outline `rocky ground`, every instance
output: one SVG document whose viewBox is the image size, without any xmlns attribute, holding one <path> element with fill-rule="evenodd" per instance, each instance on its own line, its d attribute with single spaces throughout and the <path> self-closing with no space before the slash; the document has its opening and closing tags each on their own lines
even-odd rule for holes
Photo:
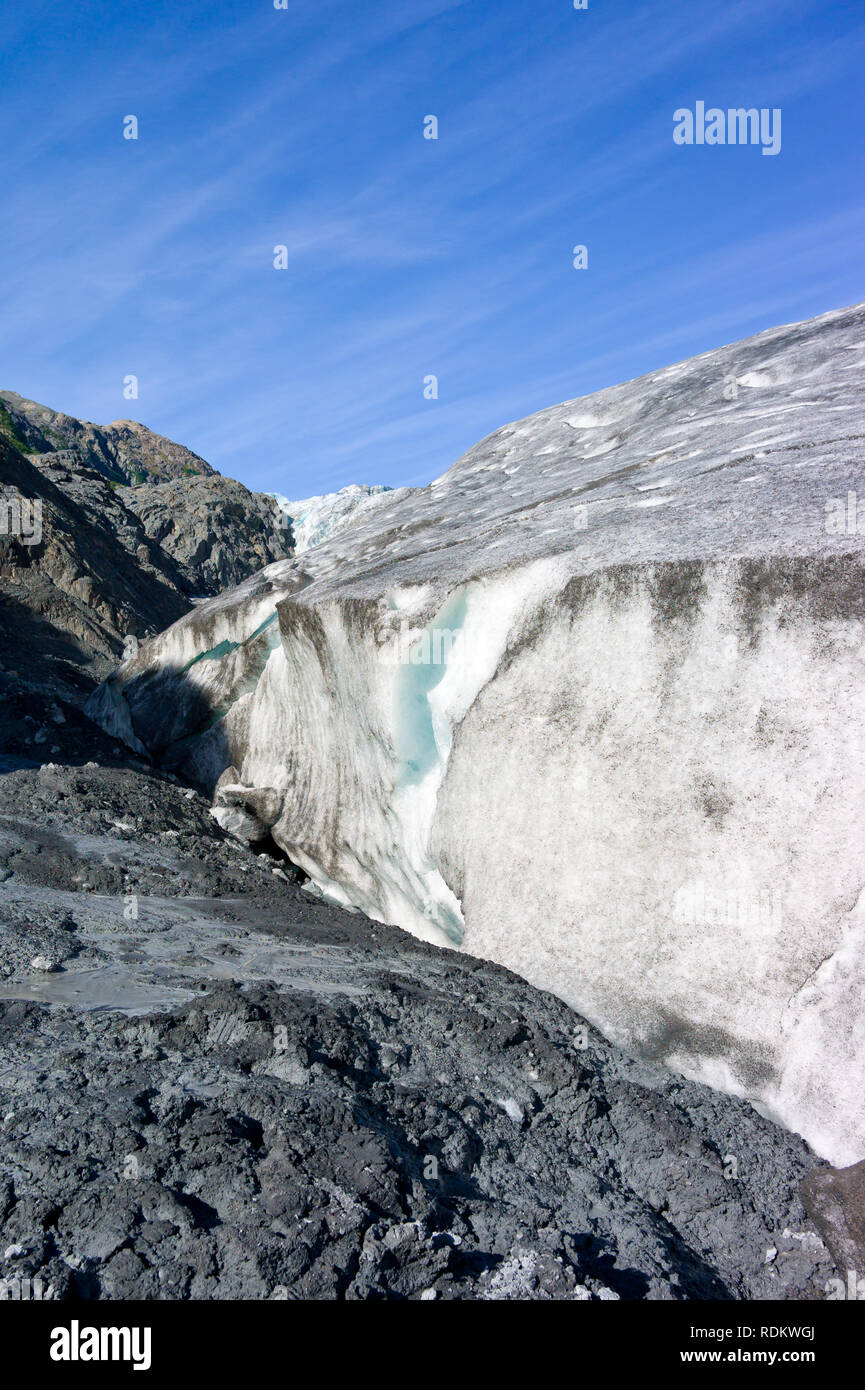
<svg viewBox="0 0 865 1390">
<path fill-rule="evenodd" d="M 22 766 L 0 776 L 0 1279 L 40 1281 L 44 1293 L 61 1298 L 821 1299 L 837 1269 L 798 1198 L 798 1182 L 810 1172 L 830 1173 L 798 1138 L 779 1129 L 747 1105 L 623 1056 L 557 1000 L 502 969 L 431 946 L 310 897 L 287 862 L 226 838 L 197 794 L 101 745 L 99 764 Z"/>
</svg>

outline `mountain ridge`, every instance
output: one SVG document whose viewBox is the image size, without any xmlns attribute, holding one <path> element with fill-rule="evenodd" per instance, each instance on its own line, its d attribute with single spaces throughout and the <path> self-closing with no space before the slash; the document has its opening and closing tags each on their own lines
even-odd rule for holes
<svg viewBox="0 0 865 1390">
<path fill-rule="evenodd" d="M 213 475 L 218 471 L 191 450 L 155 432 L 137 421 L 117 420 L 108 425 L 98 425 L 52 409 L 10 390 L 0 390 L 0 431 L 13 445 L 29 455 L 72 455 L 72 460 L 95 469 L 113 483 L 133 486 L 151 480 L 166 481 L 180 476 Z"/>
</svg>

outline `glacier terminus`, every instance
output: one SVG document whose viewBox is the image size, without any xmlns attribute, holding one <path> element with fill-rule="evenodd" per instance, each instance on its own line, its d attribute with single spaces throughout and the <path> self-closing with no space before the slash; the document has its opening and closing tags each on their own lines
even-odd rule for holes
<svg viewBox="0 0 865 1390">
<path fill-rule="evenodd" d="M 269 836 L 309 877 L 309 888 L 340 905 L 507 967 L 566 1001 L 621 1047 L 751 1102 L 838 1165 L 865 1154 L 865 1096 L 857 1083 L 865 1065 L 865 539 L 858 528 L 827 523 L 861 491 L 865 306 L 779 328 L 507 425 L 490 435 L 428 487 L 378 492 L 315 543 L 204 602 L 140 648 L 91 698 L 89 712 L 109 731 L 208 793 L 220 823 L 251 842 Z"/>
</svg>

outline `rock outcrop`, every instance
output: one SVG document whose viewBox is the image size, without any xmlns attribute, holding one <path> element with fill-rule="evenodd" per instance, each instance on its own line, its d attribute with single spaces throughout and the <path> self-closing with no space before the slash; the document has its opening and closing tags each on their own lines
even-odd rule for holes
<svg viewBox="0 0 865 1390">
<path fill-rule="evenodd" d="M 277 793 L 272 838 L 333 900 L 506 966 L 559 995 L 627 1049 L 754 1102 L 840 1165 L 865 1153 L 865 1104 L 858 1081 L 865 1067 L 865 773 L 865 541 L 855 519 L 864 432 L 865 307 L 774 330 L 502 428 L 426 489 L 399 491 L 333 539 L 200 605 L 123 666 L 89 706 L 109 731 L 149 750 L 209 791 L 230 766 L 233 787 Z"/>
<path fill-rule="evenodd" d="M 865 1266 L 865 1161 L 842 1169 L 817 1168 L 804 1179 L 800 1187 L 801 1196 L 809 1216 L 835 1260 L 837 1267 L 848 1277 L 842 1284 L 842 1291 L 835 1291 L 835 1297 L 861 1300 L 865 1295 L 865 1277 L 861 1274 Z M 848 1282 L 852 1277 L 853 1289 Z"/>
<path fill-rule="evenodd" d="M 33 409 L 0 409 L 0 633 L 3 639 L 2 662 L 23 679 L 22 691 L 40 692 L 40 699 L 64 698 L 79 704 L 135 642 L 160 631 L 190 609 L 196 598 L 219 590 L 292 553 L 292 532 L 272 500 L 216 474 L 204 462 L 200 475 L 171 476 L 197 457 L 137 425 L 133 430 L 155 479 L 167 471 L 170 480 L 128 487 L 119 482 L 134 471 L 117 426 L 100 429 L 23 402 Z M 0 394 L 1 403 L 22 399 L 9 392 Z"/>
<path fill-rule="evenodd" d="M 133 485 L 152 480 L 158 481 L 215 474 L 215 469 L 196 454 L 134 421 L 119 420 L 103 427 L 69 416 L 22 397 L 16 392 L 4 390 L 0 392 L 0 433 L 27 455 L 53 454 L 72 464 L 87 467 L 116 483 Z"/>
<path fill-rule="evenodd" d="M 34 691 L 59 680 L 68 699 L 88 676 L 92 687 L 123 653 L 125 637 L 154 634 L 190 609 L 186 578 L 179 566 L 150 541 L 137 517 L 128 510 L 100 473 L 63 464 L 39 467 L 0 437 L 0 627 L 3 633 L 2 663 L 25 673 Z"/>
<path fill-rule="evenodd" d="M 199 595 L 210 595 L 237 584 L 250 575 L 293 552 L 291 522 L 276 509 L 270 496 L 251 492 L 242 484 L 217 474 L 122 489 L 122 501 L 140 520 L 149 539 L 180 565 Z"/>
</svg>

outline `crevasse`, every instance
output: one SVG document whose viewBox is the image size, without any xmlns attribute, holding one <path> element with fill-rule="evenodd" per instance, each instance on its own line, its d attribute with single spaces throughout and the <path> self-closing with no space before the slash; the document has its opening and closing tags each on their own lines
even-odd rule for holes
<svg viewBox="0 0 865 1390">
<path fill-rule="evenodd" d="M 450 944 L 461 944 L 464 926 L 460 903 L 429 856 L 428 848 L 437 795 L 447 765 L 452 735 L 448 719 L 432 698 L 447 673 L 449 663 L 460 664 L 468 607 L 468 594 L 463 587 L 451 596 L 409 646 L 402 645 L 398 652 L 393 694 L 393 733 L 398 769 L 392 805 L 423 894 L 415 908 L 434 926 L 440 929 Z"/>
</svg>

